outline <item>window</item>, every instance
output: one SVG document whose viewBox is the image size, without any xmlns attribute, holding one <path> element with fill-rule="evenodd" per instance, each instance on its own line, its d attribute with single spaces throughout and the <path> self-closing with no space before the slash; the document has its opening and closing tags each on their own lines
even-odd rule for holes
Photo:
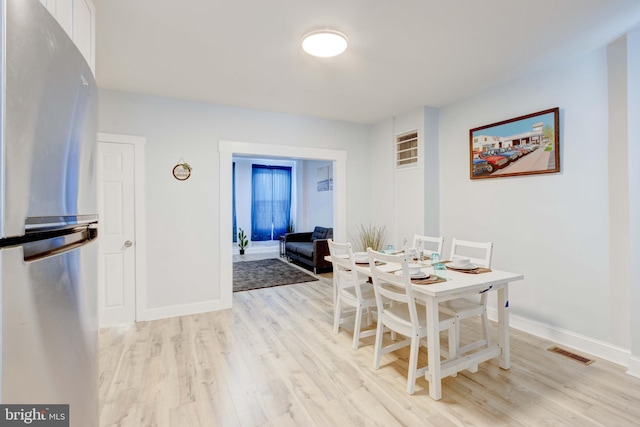
<svg viewBox="0 0 640 427">
<path fill-rule="evenodd" d="M 397 169 L 409 166 L 413 166 L 417 164 L 418 160 L 418 134 L 416 130 L 408 133 L 396 136 L 396 167 Z"/>
<path fill-rule="evenodd" d="M 291 167 L 254 165 L 252 167 L 252 210 L 251 214 L 252 226 L 251 241 L 257 241 L 276 240 L 287 232 L 287 228 L 290 222 L 291 208 Z"/>
</svg>

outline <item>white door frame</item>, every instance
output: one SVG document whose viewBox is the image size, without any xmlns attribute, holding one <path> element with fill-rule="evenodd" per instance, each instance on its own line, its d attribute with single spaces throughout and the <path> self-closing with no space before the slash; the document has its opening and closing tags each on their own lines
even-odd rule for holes
<svg viewBox="0 0 640 427">
<path fill-rule="evenodd" d="M 135 294 L 136 298 L 135 317 L 136 322 L 146 321 L 147 281 L 146 254 L 146 233 L 145 220 L 146 216 L 145 201 L 145 148 L 146 138 L 137 136 L 124 135 L 104 133 L 99 132 L 97 137 L 98 142 L 109 143 L 130 144 L 134 146 L 134 188 L 135 234 L 134 238 L 135 244 L 132 249 L 135 249 L 135 281 L 136 285 Z"/>
<path fill-rule="evenodd" d="M 233 292 L 232 277 L 232 251 L 228 240 L 222 236 L 228 236 L 232 226 L 232 177 L 232 158 L 233 154 L 291 158 L 300 159 L 334 161 L 333 221 L 334 237 L 337 241 L 346 241 L 346 167 L 347 153 L 343 150 L 322 149 L 316 148 L 231 141 L 219 140 L 220 206 L 219 272 L 220 294 L 221 309 L 232 307 L 232 296 Z"/>
</svg>

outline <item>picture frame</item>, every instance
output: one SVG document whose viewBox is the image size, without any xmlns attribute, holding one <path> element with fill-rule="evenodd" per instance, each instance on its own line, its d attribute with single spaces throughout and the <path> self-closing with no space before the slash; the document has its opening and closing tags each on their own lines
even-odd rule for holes
<svg viewBox="0 0 640 427">
<path fill-rule="evenodd" d="M 328 191 L 333 190 L 333 183 L 331 167 L 329 165 L 317 168 L 317 192 Z"/>
<path fill-rule="evenodd" d="M 179 180 L 180 181 L 184 181 L 188 179 L 190 177 L 191 173 L 191 168 L 185 163 L 180 163 L 182 164 L 178 164 L 173 168 L 172 173 L 175 179 Z"/>
<path fill-rule="evenodd" d="M 542 111 L 470 129 L 469 134 L 470 180 L 552 173 L 560 172 L 559 107 Z"/>
</svg>

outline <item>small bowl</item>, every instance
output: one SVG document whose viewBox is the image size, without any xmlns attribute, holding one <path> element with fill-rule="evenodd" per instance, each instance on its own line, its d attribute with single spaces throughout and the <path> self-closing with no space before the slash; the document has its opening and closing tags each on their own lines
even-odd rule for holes
<svg viewBox="0 0 640 427">
<path fill-rule="evenodd" d="M 422 267 L 420 264 L 414 263 L 408 263 L 409 274 L 412 275 L 414 275 L 420 273 Z"/>
<path fill-rule="evenodd" d="M 469 265 L 470 263 L 470 259 L 468 258 L 456 256 L 454 256 L 453 259 L 453 266 L 456 267 L 465 267 Z"/>
</svg>

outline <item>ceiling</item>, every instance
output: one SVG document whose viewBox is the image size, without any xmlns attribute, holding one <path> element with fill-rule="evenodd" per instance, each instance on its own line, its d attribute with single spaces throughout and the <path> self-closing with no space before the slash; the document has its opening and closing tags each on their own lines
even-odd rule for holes
<svg viewBox="0 0 640 427">
<path fill-rule="evenodd" d="M 160 96 L 363 123 L 373 123 L 421 106 L 441 107 L 489 88 L 605 45 L 640 23 L 640 0 L 171 0 L 94 0 L 96 8 L 96 76 L 99 87 Z M 332 58 L 314 58 L 300 48 L 301 37 L 310 30 L 329 26 L 345 32 L 351 41 L 348 50 L 340 56 Z"/>
</svg>

